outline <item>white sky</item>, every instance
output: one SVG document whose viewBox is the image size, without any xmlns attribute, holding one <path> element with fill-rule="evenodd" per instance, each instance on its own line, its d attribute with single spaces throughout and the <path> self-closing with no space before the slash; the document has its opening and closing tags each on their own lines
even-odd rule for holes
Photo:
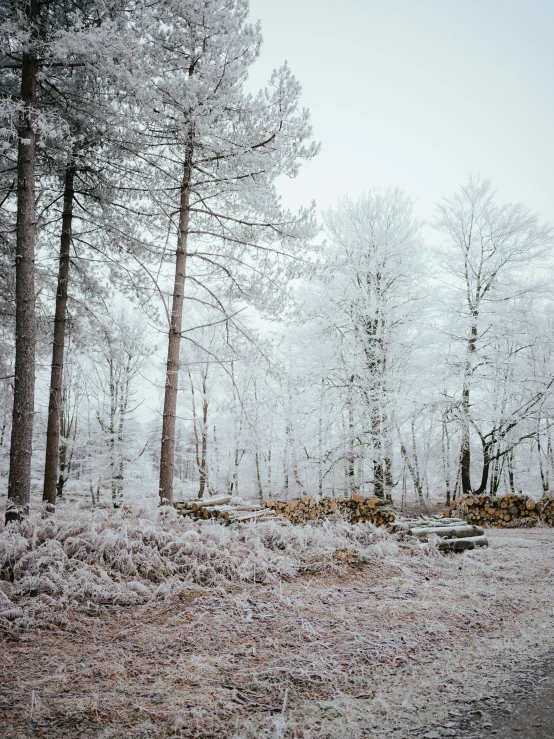
<svg viewBox="0 0 554 739">
<path fill-rule="evenodd" d="M 429 218 L 438 199 L 449 195 L 472 174 L 490 177 L 503 200 L 519 201 L 554 221 L 554 0 L 251 0 L 251 18 L 261 20 L 265 40 L 260 59 L 252 70 L 251 82 L 262 87 L 273 68 L 286 60 L 303 87 L 303 104 L 311 110 L 315 136 L 323 148 L 316 160 L 304 166 L 297 180 L 282 183 L 285 204 L 295 206 L 315 199 L 321 208 L 333 204 L 342 193 L 358 194 L 363 188 L 398 185 L 417 201 L 417 216 Z"/>
</svg>

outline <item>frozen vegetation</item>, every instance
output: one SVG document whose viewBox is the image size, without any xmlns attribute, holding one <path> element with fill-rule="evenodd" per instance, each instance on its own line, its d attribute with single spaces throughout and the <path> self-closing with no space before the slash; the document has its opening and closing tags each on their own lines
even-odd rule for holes
<svg viewBox="0 0 554 739">
<path fill-rule="evenodd" d="M 291 208 L 288 183 L 320 153 L 299 83 L 285 61 L 254 85 L 263 36 L 246 0 L 10 0 L 0 5 L 0 728 L 6 737 L 306 739 L 456 735 L 465 719 L 460 707 L 485 696 L 500 702 L 529 660 L 541 660 L 553 647 L 554 531 L 541 524 L 554 521 L 554 329 L 552 283 L 554 229 L 543 215 L 496 192 L 489 178 L 470 176 L 453 193 L 436 190 L 422 223 L 415 193 L 369 181 L 349 196 L 333 191 L 341 177 L 331 170 L 332 199 L 319 210 L 308 191 Z M 536 529 L 487 532 L 490 548 L 456 555 L 440 552 L 435 532 L 425 541 L 365 521 L 392 522 L 394 510 L 442 508 L 463 497 L 477 522 L 521 524 L 522 511 Z M 211 496 L 248 502 L 259 519 L 192 520 L 179 516 L 175 503 Z M 364 81 L 371 101 L 379 80 L 350 66 L 325 48 L 333 66 Z M 267 500 L 293 501 L 299 517 L 281 522 Z M 322 67 L 326 101 L 342 115 L 337 88 Z M 355 12 L 342 13 L 337 0 L 336 24 L 349 38 Z M 371 113 L 408 126 L 411 116 L 392 116 L 388 102 Z M 369 121 L 358 149 L 380 150 Z M 462 122 L 464 137 L 473 131 L 476 103 L 466 99 L 472 125 Z M 404 100 L 394 85 L 383 82 L 390 100 Z M 343 147 L 351 132 L 343 119 L 338 137 Z M 490 503 L 508 493 L 495 520 Z"/>
<path fill-rule="evenodd" d="M 369 524 L 354 526 L 341 522 L 315 527 L 288 526 L 272 523 L 226 527 L 216 523 L 185 520 L 172 511 L 158 513 L 155 509 L 141 513 L 120 511 L 60 512 L 56 519 L 44 520 L 37 515 L 29 517 L 18 528 L 6 527 L 0 534 L 0 618 L 5 630 L 67 625 L 66 612 L 79 607 L 91 608 L 104 605 L 133 605 L 162 601 L 180 593 L 224 589 L 236 584 L 250 582 L 267 584 L 295 578 L 307 572 L 334 572 L 344 557 L 362 563 L 399 556 L 398 542 L 383 530 Z M 410 549 L 420 550 L 415 540 Z"/>
<path fill-rule="evenodd" d="M 0 672 L 5 676 L 6 726 L 20 727 L 29 721 L 60 736 L 85 737 L 94 729 L 101 736 L 234 737 L 243 739 L 289 737 L 406 737 L 410 729 L 440 727 L 456 726 L 475 700 L 508 701 L 519 669 L 554 649 L 551 586 L 554 569 L 554 532 L 550 529 L 492 531 L 490 549 L 446 556 L 403 536 L 393 536 L 368 524 L 294 527 L 269 523 L 226 527 L 163 516 L 84 512 L 54 521 L 29 518 L 19 533 L 6 528 L 0 536 L 4 579 L 1 615 L 5 657 Z"/>
</svg>

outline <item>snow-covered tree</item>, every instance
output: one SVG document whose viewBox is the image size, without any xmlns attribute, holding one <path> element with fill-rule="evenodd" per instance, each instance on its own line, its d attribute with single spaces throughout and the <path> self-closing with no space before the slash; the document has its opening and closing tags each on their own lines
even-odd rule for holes
<svg viewBox="0 0 554 739">
<path fill-rule="evenodd" d="M 341 389 L 344 399 L 346 432 L 348 439 L 347 466 L 352 490 L 362 483 L 371 482 L 375 496 L 382 497 L 392 491 L 392 451 L 396 406 L 402 383 L 402 372 L 409 358 L 418 308 L 417 301 L 421 297 L 420 274 L 421 245 L 420 228 L 412 213 L 412 201 L 399 190 L 390 189 L 383 192 L 367 192 L 355 201 L 347 197 L 326 213 L 325 221 L 330 243 L 324 287 L 327 304 L 324 309 L 326 333 L 337 348 L 334 365 L 325 381 Z M 370 473 L 363 472 L 366 450 L 369 454 Z"/>
<path fill-rule="evenodd" d="M 520 398 L 510 413 L 502 400 L 497 419 L 490 419 L 487 429 L 482 425 L 479 396 L 489 379 L 497 391 L 504 386 L 511 373 L 509 357 L 519 351 L 520 345 L 514 344 L 517 334 L 513 329 L 514 312 L 510 309 L 513 301 L 533 291 L 533 269 L 552 246 L 554 232 L 550 226 L 541 224 L 538 217 L 520 204 L 498 204 L 489 180 L 470 179 L 452 198 L 444 200 L 439 207 L 435 225 L 444 238 L 444 268 L 450 276 L 453 295 L 453 312 L 458 320 L 451 330 L 461 347 L 454 364 L 462 386 L 457 411 L 460 428 L 460 480 L 463 493 L 469 493 L 474 489 L 471 478 L 471 435 L 476 432 L 483 449 L 483 471 L 480 484 L 475 488 L 478 493 L 485 492 L 492 452 L 520 420 L 532 398 Z"/>
<path fill-rule="evenodd" d="M 160 465 L 160 495 L 162 502 L 172 500 L 177 397 L 183 312 L 187 284 L 197 286 L 205 295 L 195 297 L 216 310 L 225 311 L 224 289 L 235 298 L 255 302 L 266 311 L 272 308 L 274 285 L 285 279 L 296 266 L 291 259 L 314 229 L 310 212 L 289 213 L 282 209 L 274 182 L 279 175 L 295 176 L 300 161 L 314 156 L 317 147 L 306 143 L 312 134 L 307 112 L 298 110 L 300 89 L 286 65 L 274 73 L 267 88 L 252 96 L 242 91 L 249 67 L 256 58 L 261 40 L 260 27 L 247 23 L 248 5 L 247 0 L 205 0 L 188 3 L 164 0 L 154 6 L 145 24 L 145 37 L 152 52 L 153 77 L 147 105 L 152 117 L 144 132 L 149 143 L 139 184 L 149 195 L 161 230 L 160 251 L 166 259 L 166 237 L 169 232 L 174 240 L 175 272 L 167 306 L 168 348 Z"/>
</svg>

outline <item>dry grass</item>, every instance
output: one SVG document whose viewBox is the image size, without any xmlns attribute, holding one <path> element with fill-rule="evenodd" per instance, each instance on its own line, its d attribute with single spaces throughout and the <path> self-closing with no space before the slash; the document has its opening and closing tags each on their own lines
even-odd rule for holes
<svg viewBox="0 0 554 739">
<path fill-rule="evenodd" d="M 217 523 L 182 519 L 171 509 L 151 518 L 119 511 L 75 512 L 46 520 L 34 515 L 17 527 L 6 527 L 0 534 L 0 578 L 5 584 L 4 591 L 0 590 L 0 625 L 5 631 L 64 625 L 64 611 L 71 607 L 107 605 L 128 606 L 163 600 L 183 592 L 203 588 L 211 591 L 246 582 L 269 583 L 292 578 L 306 572 L 331 571 L 342 561 L 367 562 L 398 554 L 398 544 L 384 531 L 369 524 L 352 527 L 342 520 L 316 527 L 282 526 L 272 522 L 224 527 Z M 434 551 L 414 543 L 418 553 L 430 555 Z"/>
<path fill-rule="evenodd" d="M 216 564 L 206 583 L 187 559 L 185 570 L 167 575 L 172 586 L 103 565 L 116 589 L 136 579 L 148 588 L 139 603 L 124 605 L 78 600 L 69 592 L 63 610 L 50 609 L 67 619 L 67 627 L 55 631 L 10 626 L 4 633 L 0 674 L 0 727 L 5 737 L 142 737 L 180 737 L 252 739 L 292 737 L 340 739 L 375 736 L 408 737 L 410 729 L 433 721 L 457 705 L 455 701 L 470 695 L 501 690 L 515 665 L 554 646 L 551 586 L 554 569 L 554 531 L 491 531 L 491 549 L 444 557 L 409 546 L 368 525 L 344 529 L 341 524 L 327 530 L 279 529 L 267 524 L 238 530 L 208 527 L 198 534 L 214 542 L 219 555 L 237 559 L 232 566 Z M 181 522 L 163 522 L 158 526 L 172 541 L 187 534 Z M 71 565 L 64 564 L 60 579 L 73 583 Z M 33 598 L 21 593 L 14 605 L 24 609 Z M 63 551 L 69 538 L 57 534 Z M 97 557 L 88 567 L 100 567 Z"/>
</svg>

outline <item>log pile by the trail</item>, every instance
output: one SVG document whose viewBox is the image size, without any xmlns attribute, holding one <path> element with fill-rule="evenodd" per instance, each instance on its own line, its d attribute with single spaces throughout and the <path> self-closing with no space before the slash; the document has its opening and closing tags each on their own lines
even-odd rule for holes
<svg viewBox="0 0 554 739">
<path fill-rule="evenodd" d="M 445 512 L 446 516 L 456 515 L 465 518 L 469 524 L 501 528 L 526 528 L 535 526 L 540 519 L 548 526 L 554 526 L 554 497 L 546 497 L 539 501 L 535 501 L 528 496 L 517 494 L 508 494 L 501 497 L 494 497 L 489 495 L 473 496 L 465 496 L 453 502 Z"/>
<path fill-rule="evenodd" d="M 426 542 L 430 536 L 438 536 L 440 540 L 436 546 L 440 551 L 462 551 L 488 545 L 488 541 L 485 535 L 484 529 L 479 526 L 469 524 L 464 520 L 457 518 L 441 518 L 410 519 L 398 521 L 390 529 L 396 532 L 403 531 L 407 534 Z"/>
<path fill-rule="evenodd" d="M 181 515 L 197 519 L 216 519 L 220 522 L 229 524 L 237 522 L 278 519 L 277 514 L 272 510 L 256 504 L 239 503 L 231 504 L 232 498 L 226 494 L 212 497 L 174 503 L 174 506 Z"/>
<path fill-rule="evenodd" d="M 368 521 L 376 525 L 381 526 L 394 522 L 395 516 L 390 507 L 390 500 L 374 498 L 365 498 L 356 494 L 349 498 L 325 498 L 317 499 L 306 496 L 300 499 L 288 501 L 269 500 L 263 505 L 233 502 L 231 496 L 222 495 L 176 503 L 173 505 L 181 515 L 197 519 L 216 519 L 223 523 L 229 523 L 258 520 L 274 520 L 285 521 L 297 524 L 318 523 L 330 517 L 343 517 L 352 524 Z"/>
<path fill-rule="evenodd" d="M 317 499 L 306 496 L 298 500 L 286 501 L 271 500 L 266 503 L 267 508 L 271 509 L 288 519 L 292 524 L 318 523 L 330 517 L 341 516 L 352 524 L 364 522 L 370 522 L 378 526 L 382 526 L 394 522 L 395 518 L 389 499 L 381 499 L 374 497 L 365 497 L 355 494 L 350 498 L 334 498 L 325 497 Z"/>
</svg>

